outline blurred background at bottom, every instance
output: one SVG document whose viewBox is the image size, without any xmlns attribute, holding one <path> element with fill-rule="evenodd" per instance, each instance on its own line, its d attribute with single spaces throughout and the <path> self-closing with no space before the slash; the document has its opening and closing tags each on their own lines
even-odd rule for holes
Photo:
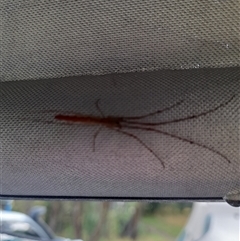
<svg viewBox="0 0 240 241">
<path fill-rule="evenodd" d="M 0 226 L 1 234 L 0 238 L 4 241 L 44 240 L 66 241 L 71 239 L 89 241 L 129 241 L 133 240 L 142 241 L 211 241 L 215 240 L 234 241 L 239 241 L 239 208 L 234 208 L 225 203 L 185 203 L 177 202 L 173 203 L 167 202 L 158 203 L 122 202 L 58 201 L 10 200 L 1 200 L 1 222 Z"/>
</svg>

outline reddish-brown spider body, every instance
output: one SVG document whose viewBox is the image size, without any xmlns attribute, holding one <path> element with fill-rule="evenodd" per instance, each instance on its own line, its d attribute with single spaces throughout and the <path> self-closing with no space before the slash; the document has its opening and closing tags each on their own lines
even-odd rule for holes
<svg viewBox="0 0 240 241">
<path fill-rule="evenodd" d="M 89 125 L 96 125 L 96 124 L 108 127 L 109 128 L 121 128 L 120 122 L 124 121 L 123 120 L 123 118 L 119 117 L 113 117 L 109 116 L 105 117 L 87 116 L 71 115 L 67 115 L 59 114 L 55 116 L 55 118 L 56 120 L 69 122 L 78 123 L 85 123 Z"/>
</svg>

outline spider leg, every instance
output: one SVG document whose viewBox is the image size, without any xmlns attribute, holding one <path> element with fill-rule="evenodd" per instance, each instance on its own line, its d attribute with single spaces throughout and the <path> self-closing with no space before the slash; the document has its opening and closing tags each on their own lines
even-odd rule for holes
<svg viewBox="0 0 240 241">
<path fill-rule="evenodd" d="M 148 123 L 144 122 L 128 121 L 125 117 L 122 121 L 125 123 L 130 124 L 145 125 L 152 126 L 163 125 L 175 123 L 184 121 L 192 119 L 195 119 L 199 117 L 208 115 L 208 114 L 212 113 L 221 108 L 224 107 L 232 101 L 235 96 L 234 94 L 229 100 L 223 103 L 222 103 L 214 108 L 211 109 L 196 115 L 193 115 L 177 119 L 166 121 L 159 122 L 155 123 Z"/>
<path fill-rule="evenodd" d="M 98 100 L 95 102 L 96 107 L 100 114 L 101 114 L 102 118 L 105 118 L 105 116 L 99 105 L 99 103 L 100 99 L 96 99 Z"/>
<path fill-rule="evenodd" d="M 130 129 L 138 129 L 148 131 L 159 133 L 166 136 L 172 137 L 172 138 L 180 140 L 197 146 L 203 148 L 204 148 L 220 156 L 225 159 L 228 163 L 231 163 L 231 161 L 224 155 L 220 152 L 216 150 L 213 148 L 207 146 L 203 144 L 190 140 L 186 138 L 181 137 L 177 135 L 173 134 L 160 130 L 155 129 L 150 127 L 145 127 L 129 126 L 123 125 L 122 127 Z"/>
<path fill-rule="evenodd" d="M 52 124 L 56 124 L 57 123 L 52 120 L 50 121 L 46 121 L 39 119 L 31 119 L 25 118 L 21 118 L 18 120 L 23 121 L 31 122 L 38 123 Z"/>
<path fill-rule="evenodd" d="M 79 116 L 83 116 L 84 115 L 78 112 L 70 111 L 63 110 L 51 109 L 49 110 L 45 110 L 35 111 L 31 111 L 28 113 L 35 113 L 33 114 L 42 113 L 61 113 L 66 114 Z M 103 113 L 103 112 L 99 106 L 99 103 L 100 99 L 97 99 L 97 101 L 95 103 L 97 109 L 103 118 L 105 117 Z"/>
<path fill-rule="evenodd" d="M 57 125 L 69 125 L 73 126 L 74 124 L 75 123 L 60 122 L 62 123 L 58 122 L 57 122 L 53 120 L 49 121 L 38 119 L 31 119 L 25 118 L 21 118 L 18 120 L 24 121 L 38 123 L 48 124 Z"/>
<path fill-rule="evenodd" d="M 99 127 L 97 131 L 95 132 L 93 140 L 93 152 L 95 152 L 95 147 L 96 139 L 102 128 L 103 127 Z"/>
<path fill-rule="evenodd" d="M 43 110 L 31 112 L 32 113 L 53 113 L 57 114 L 55 113 L 60 113 L 72 115 L 80 115 L 80 116 L 84 115 L 78 112 L 71 111 L 61 110 L 51 109 L 49 110 Z"/>
<path fill-rule="evenodd" d="M 122 130 L 118 129 L 112 129 L 114 130 L 130 137 L 134 138 L 136 140 L 142 145 L 156 157 L 161 163 L 161 164 L 165 170 L 165 165 L 163 161 L 156 155 L 154 151 L 150 148 L 141 140 L 136 136 L 132 134 Z"/>
<path fill-rule="evenodd" d="M 126 120 L 127 123 L 128 121 L 128 120 L 135 120 L 144 118 L 158 114 L 162 113 L 166 111 L 170 110 L 175 107 L 180 105 L 181 103 L 182 105 L 183 100 L 180 101 L 174 104 L 163 109 L 152 112 L 141 116 L 131 117 L 125 117 L 123 118 L 124 122 Z M 130 122 L 132 121 L 129 121 Z"/>
</svg>

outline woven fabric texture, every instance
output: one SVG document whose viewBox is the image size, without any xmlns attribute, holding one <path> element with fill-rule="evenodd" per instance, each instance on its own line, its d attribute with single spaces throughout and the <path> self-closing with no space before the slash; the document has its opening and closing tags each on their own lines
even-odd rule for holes
<svg viewBox="0 0 240 241">
<path fill-rule="evenodd" d="M 137 199 L 213 199 L 220 198 L 230 191 L 240 187 L 239 127 L 240 108 L 239 91 L 240 76 L 239 59 L 239 1 L 110 1 L 35 1 L 0 1 L 0 126 L 1 196 L 38 197 Z"/>
</svg>

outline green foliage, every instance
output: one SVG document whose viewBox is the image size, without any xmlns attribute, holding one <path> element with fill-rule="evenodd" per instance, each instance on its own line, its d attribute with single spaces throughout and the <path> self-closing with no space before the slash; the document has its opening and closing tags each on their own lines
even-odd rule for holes
<svg viewBox="0 0 240 241">
<path fill-rule="evenodd" d="M 92 233 L 98 222 L 99 216 L 99 211 L 100 203 L 92 202 L 91 203 L 87 203 L 86 202 L 85 207 L 86 205 L 85 210 L 87 213 L 88 214 L 84 216 L 83 228 L 87 236 L 88 236 Z"/>
<path fill-rule="evenodd" d="M 130 219 L 134 212 L 136 203 L 117 203 L 115 206 L 115 207 L 112 212 L 115 212 L 115 218 L 117 222 L 117 232 L 120 236 L 121 231 L 123 230 L 124 226 L 129 219 Z"/>
<path fill-rule="evenodd" d="M 183 213 L 185 209 L 188 209 L 192 207 L 192 205 L 191 203 L 175 202 L 170 203 L 168 202 L 157 203 L 153 202 L 154 203 L 147 203 L 144 208 L 143 213 L 143 215 L 147 216 L 156 214 L 169 215 L 174 214 L 178 214 Z"/>
<path fill-rule="evenodd" d="M 143 216 L 140 221 L 139 228 L 139 234 L 138 241 L 163 240 L 169 240 L 165 237 L 170 237 L 175 238 L 185 224 L 192 205 L 191 203 L 176 203 L 162 202 L 160 203 L 146 203 L 143 208 Z M 51 208 L 61 202 L 60 208 L 57 217 L 57 227 L 55 231 L 58 236 L 75 239 L 74 233 L 73 216 L 74 209 L 73 208 L 73 202 L 67 201 L 51 202 L 53 201 L 24 201 L 20 200 L 18 201 L 14 201 L 13 208 L 16 211 L 27 213 L 32 206 L 39 205 L 46 206 L 47 212 L 44 218 L 47 223 L 50 224 L 52 220 L 51 212 Z M 103 227 L 101 241 L 107 241 L 111 240 L 119 241 L 123 241 L 119 236 L 124 226 L 134 213 L 135 207 L 138 203 L 130 202 L 115 202 L 111 204 L 106 225 L 107 226 Z M 82 227 L 83 225 L 83 240 L 89 240 L 89 238 L 93 232 L 99 220 L 101 209 L 101 202 L 83 202 L 84 208 Z"/>
<path fill-rule="evenodd" d="M 143 211 L 144 215 L 151 215 L 157 212 L 158 208 L 159 209 L 161 205 L 160 203 L 147 203 L 145 206 Z"/>
</svg>

